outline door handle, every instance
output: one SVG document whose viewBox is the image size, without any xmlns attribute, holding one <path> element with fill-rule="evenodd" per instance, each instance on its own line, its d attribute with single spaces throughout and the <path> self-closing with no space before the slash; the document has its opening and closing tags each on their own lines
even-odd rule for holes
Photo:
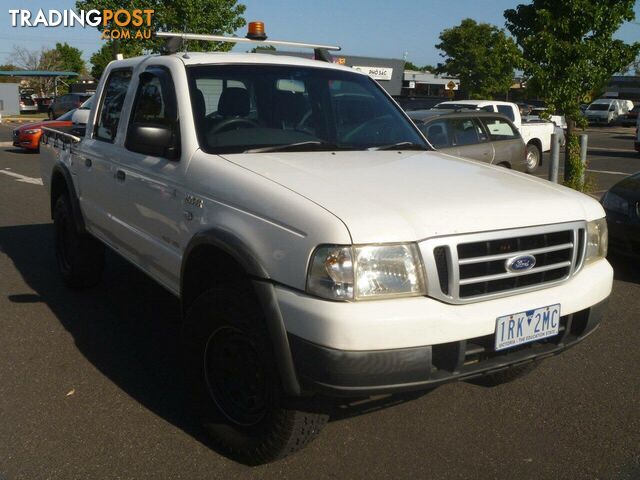
<svg viewBox="0 0 640 480">
<path fill-rule="evenodd" d="M 92 162 L 91 159 L 87 158 L 85 158 L 84 162 L 86 167 L 89 168 L 92 166 Z"/>
<path fill-rule="evenodd" d="M 126 177 L 126 175 L 124 171 L 122 170 L 117 170 L 115 176 L 118 181 L 123 182 L 125 181 Z"/>
</svg>

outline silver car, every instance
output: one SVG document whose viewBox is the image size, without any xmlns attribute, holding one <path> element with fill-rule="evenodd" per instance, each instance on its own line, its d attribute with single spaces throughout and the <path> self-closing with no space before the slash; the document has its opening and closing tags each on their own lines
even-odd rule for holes
<svg viewBox="0 0 640 480">
<path fill-rule="evenodd" d="M 497 113 L 483 112 L 472 110 L 457 111 L 443 110 L 422 110 L 407 112 L 408 116 L 412 119 L 435 149 L 457 156 L 502 166 L 522 172 L 526 172 L 526 146 L 517 128 L 507 117 Z"/>
</svg>

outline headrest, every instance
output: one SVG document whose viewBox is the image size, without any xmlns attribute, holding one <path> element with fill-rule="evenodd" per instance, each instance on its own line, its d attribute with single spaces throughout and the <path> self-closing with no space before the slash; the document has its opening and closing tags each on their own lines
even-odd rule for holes
<svg viewBox="0 0 640 480">
<path fill-rule="evenodd" d="M 237 87 L 232 87 L 225 89 L 220 97 L 218 104 L 218 114 L 224 117 L 228 117 L 245 116 L 249 114 L 250 110 L 250 100 L 248 92 L 246 89 Z"/>
</svg>

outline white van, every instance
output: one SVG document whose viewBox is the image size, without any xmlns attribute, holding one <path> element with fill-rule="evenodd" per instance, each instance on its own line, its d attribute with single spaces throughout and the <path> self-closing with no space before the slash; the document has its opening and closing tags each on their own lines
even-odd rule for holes
<svg viewBox="0 0 640 480">
<path fill-rule="evenodd" d="M 616 99 L 608 99 L 604 98 L 596 100 L 587 107 L 585 114 L 589 123 L 610 125 L 616 122 L 618 118 L 628 112 L 628 108 L 625 101 L 621 101 Z"/>
</svg>

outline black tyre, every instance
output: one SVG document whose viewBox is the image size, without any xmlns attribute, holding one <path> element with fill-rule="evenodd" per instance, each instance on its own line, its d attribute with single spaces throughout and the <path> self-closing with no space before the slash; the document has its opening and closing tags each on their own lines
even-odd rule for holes
<svg viewBox="0 0 640 480">
<path fill-rule="evenodd" d="M 527 375 L 537 368 L 539 362 L 531 362 L 526 364 L 516 366 L 494 373 L 475 378 L 469 381 L 471 383 L 483 386 L 490 387 L 501 385 L 510 382 Z"/>
<path fill-rule="evenodd" d="M 534 173 L 539 167 L 542 154 L 539 147 L 534 144 L 528 144 L 526 147 L 526 169 L 528 173 Z"/>
<path fill-rule="evenodd" d="M 100 281 L 104 267 L 104 259 L 105 253 L 103 244 L 88 234 L 78 232 L 69 200 L 66 195 L 61 195 L 56 201 L 54 209 L 54 218 L 55 250 L 58 267 L 65 283 L 70 287 L 76 289 L 87 288 L 95 285 Z"/>
<path fill-rule="evenodd" d="M 233 288 L 213 289 L 205 292 L 193 304 L 187 313 L 184 332 L 185 368 L 192 388 L 197 416 L 216 448 L 236 460 L 251 465 L 262 464 L 282 458 L 302 448 L 316 437 L 328 420 L 328 415 L 312 406 L 311 400 L 293 399 L 287 398 L 282 389 L 263 315 L 249 285 Z"/>
</svg>

